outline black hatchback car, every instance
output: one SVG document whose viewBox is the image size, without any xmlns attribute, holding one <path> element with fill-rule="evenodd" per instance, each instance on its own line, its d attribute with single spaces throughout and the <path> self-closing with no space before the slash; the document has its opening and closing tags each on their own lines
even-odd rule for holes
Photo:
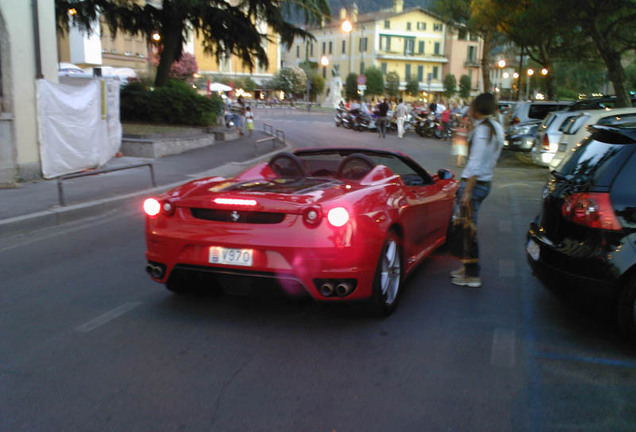
<svg viewBox="0 0 636 432">
<path fill-rule="evenodd" d="M 549 287 L 565 288 L 571 293 L 595 300 L 608 300 L 614 309 L 620 328 L 632 341 L 636 343 L 636 124 L 621 127 L 595 126 L 592 130 L 592 134 L 551 173 L 543 190 L 543 201 L 540 213 L 530 225 L 526 245 L 527 258 L 536 275 Z"/>
</svg>

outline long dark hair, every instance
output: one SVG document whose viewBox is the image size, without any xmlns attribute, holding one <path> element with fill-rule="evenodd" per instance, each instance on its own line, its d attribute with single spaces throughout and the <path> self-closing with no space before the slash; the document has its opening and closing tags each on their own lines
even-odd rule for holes
<svg viewBox="0 0 636 432">
<path fill-rule="evenodd" d="M 482 93 L 473 100 L 471 104 L 471 109 L 475 112 L 487 117 L 483 123 L 490 129 L 489 144 L 494 133 L 496 136 L 496 130 L 493 124 L 492 124 L 490 116 L 494 115 L 497 111 L 498 105 L 495 96 L 491 93 Z"/>
</svg>

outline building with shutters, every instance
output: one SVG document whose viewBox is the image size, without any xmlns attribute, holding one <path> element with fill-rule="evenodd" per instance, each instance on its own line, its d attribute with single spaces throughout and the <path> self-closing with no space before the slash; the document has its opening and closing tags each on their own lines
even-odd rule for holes
<svg viewBox="0 0 636 432">
<path fill-rule="evenodd" d="M 481 56 L 480 41 L 465 43 L 453 41 L 449 44 L 448 38 L 453 34 L 448 24 L 435 14 L 423 8 L 403 9 L 403 0 L 394 0 L 392 8 L 359 15 L 355 2 L 349 10 L 342 9 L 338 17 L 323 26 L 309 29 L 315 37 L 315 41 L 298 40 L 284 51 L 282 66 L 297 65 L 307 61 L 319 64 L 320 73 L 326 80 L 331 77 L 330 70 L 338 71 L 343 80 L 350 73 L 359 74 L 369 67 L 377 67 L 386 75 L 394 71 L 400 78 L 400 88 L 404 89 L 410 80 L 417 79 L 422 97 L 429 98 L 444 92 L 443 81 L 446 73 L 457 73 L 466 74 L 473 77 L 475 93 L 480 89 L 479 67 L 478 60 Z M 321 61 L 322 56 L 329 60 L 328 66 L 322 66 Z M 350 23 L 350 29 L 342 25 L 345 21 Z M 478 46 L 473 52 L 469 47 Z M 474 61 L 467 61 L 471 54 Z M 459 83 L 460 74 L 456 78 Z"/>
</svg>

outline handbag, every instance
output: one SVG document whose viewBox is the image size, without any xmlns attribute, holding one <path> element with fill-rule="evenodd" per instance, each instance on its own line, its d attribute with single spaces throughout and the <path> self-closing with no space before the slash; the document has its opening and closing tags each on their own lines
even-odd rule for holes
<svg viewBox="0 0 636 432">
<path fill-rule="evenodd" d="M 458 205 L 457 204 L 452 217 L 447 236 L 447 242 L 449 253 L 458 258 L 464 263 L 469 263 L 477 260 L 478 255 L 477 232 L 475 223 L 472 217 L 472 208 Z"/>
</svg>

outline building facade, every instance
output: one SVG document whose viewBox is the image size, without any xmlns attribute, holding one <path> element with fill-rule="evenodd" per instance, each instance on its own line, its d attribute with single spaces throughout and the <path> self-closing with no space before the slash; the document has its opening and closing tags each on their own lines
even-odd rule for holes
<svg viewBox="0 0 636 432">
<path fill-rule="evenodd" d="M 0 185 L 12 184 L 18 180 L 32 180 L 40 177 L 41 172 L 38 139 L 37 108 L 37 81 L 40 77 L 57 83 L 57 56 L 54 0 L 38 0 L 28 1 L 0 0 Z"/>
<path fill-rule="evenodd" d="M 258 85 L 271 78 L 277 73 L 281 60 L 281 52 L 280 37 L 272 32 L 265 23 L 260 25 L 260 32 L 269 36 L 263 40 L 262 45 L 267 54 L 268 62 L 267 66 L 260 64 L 256 59 L 256 65 L 253 71 L 245 66 L 240 58 L 234 55 L 223 57 L 221 61 L 217 61 L 215 56 L 205 52 L 203 42 L 200 36 L 191 36 L 191 52 L 196 58 L 199 70 L 199 74 L 212 77 L 221 76 L 232 78 L 251 77 Z"/>
<path fill-rule="evenodd" d="M 446 30 L 445 45 L 446 49 L 445 54 L 449 61 L 445 64 L 443 72 L 444 77 L 448 74 L 454 75 L 459 86 L 460 77 L 464 75 L 470 77 L 471 87 L 471 94 L 474 95 L 483 92 L 483 81 L 481 71 L 481 60 L 483 53 L 483 40 L 476 34 L 468 32 L 466 28 L 461 26 L 448 26 Z"/>
<path fill-rule="evenodd" d="M 479 90 L 481 49 L 484 45 L 467 37 L 464 41 L 457 36 L 449 41 L 450 27 L 438 16 L 422 8 L 403 9 L 403 0 L 394 0 L 393 8 L 358 16 L 356 4 L 349 11 L 342 9 L 338 18 L 330 24 L 310 29 L 316 41 L 297 41 L 284 52 L 282 66 L 298 65 L 307 61 L 319 63 L 323 55 L 329 62 L 329 66 L 320 66 L 323 78 L 331 78 L 328 69 L 337 70 L 343 79 L 350 73 L 361 74 L 368 67 L 378 67 L 385 75 L 394 71 L 400 78 L 400 88 L 404 89 L 408 81 L 416 79 L 423 97 L 444 92 L 443 81 L 446 73 L 455 73 L 458 81 L 461 74 L 473 75 L 474 89 Z M 345 33 L 342 24 L 345 20 L 351 24 L 351 31 Z"/>
</svg>

